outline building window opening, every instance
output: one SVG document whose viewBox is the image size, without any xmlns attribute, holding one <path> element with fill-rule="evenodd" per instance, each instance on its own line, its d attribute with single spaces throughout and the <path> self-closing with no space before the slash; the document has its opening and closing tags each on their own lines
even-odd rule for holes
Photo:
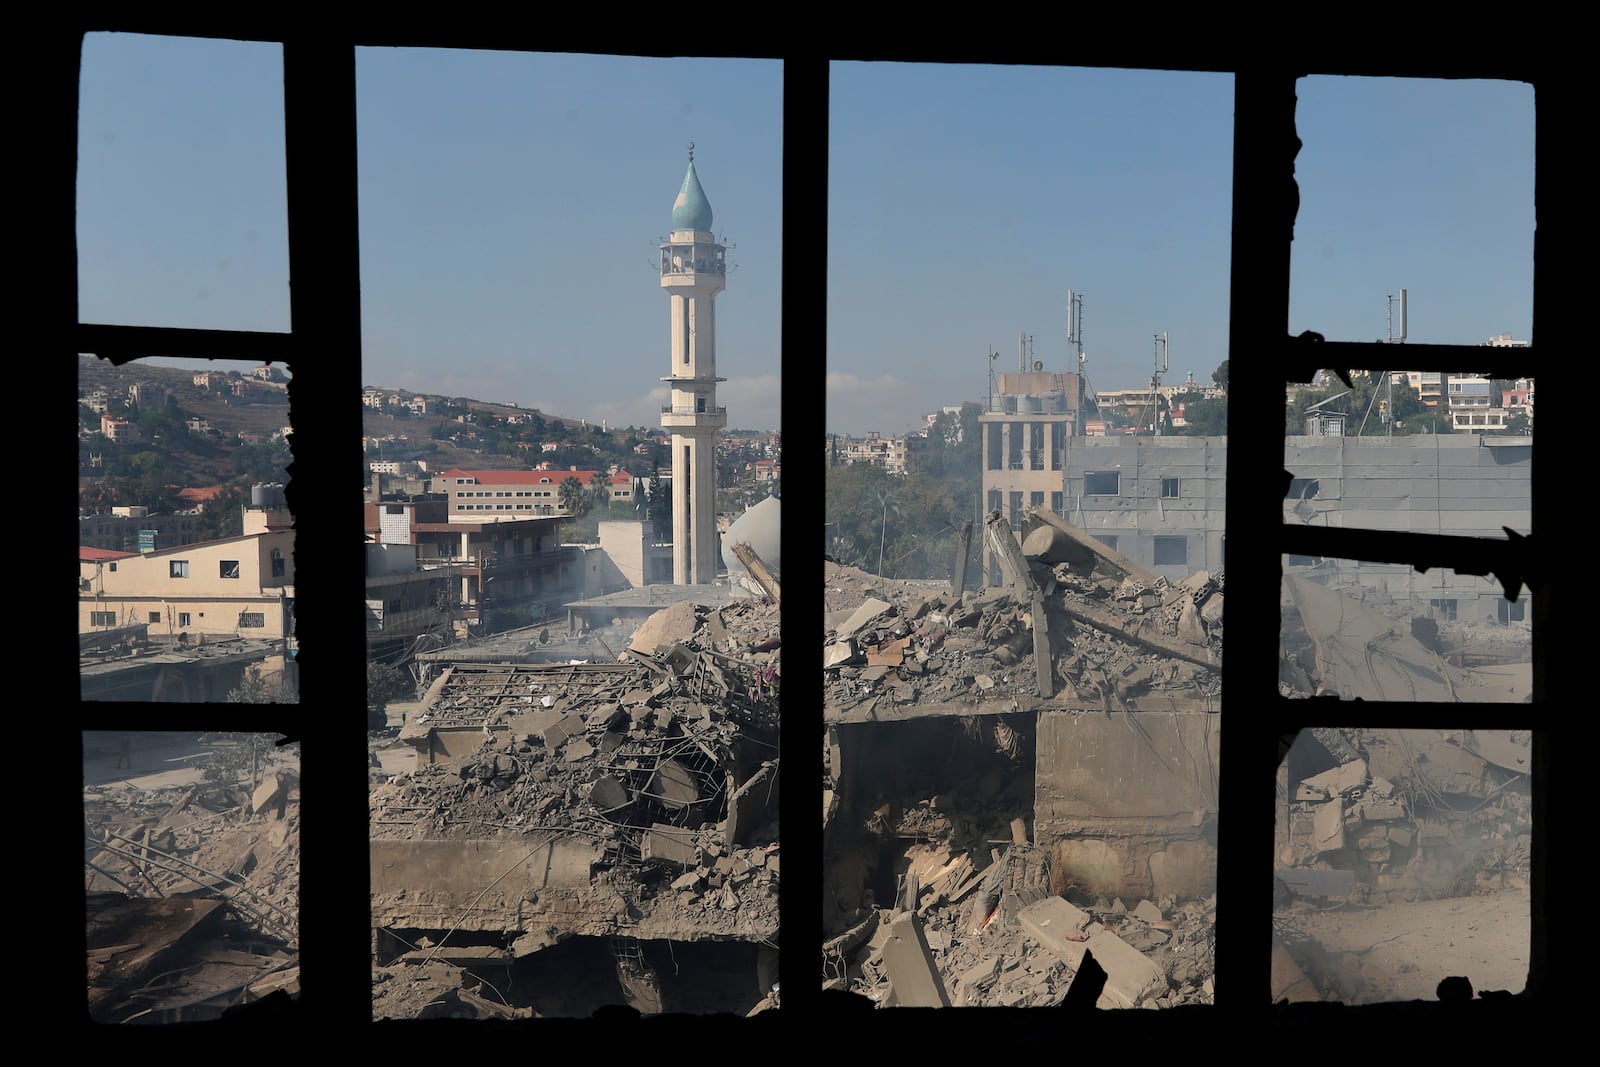
<svg viewBox="0 0 1600 1067">
<path fill-rule="evenodd" d="M 1184 565 L 1188 563 L 1187 555 L 1188 539 L 1184 536 L 1156 536 L 1154 540 L 1154 565 Z"/>
<path fill-rule="evenodd" d="M 1107 472 L 1085 472 L 1084 479 L 1084 495 L 1117 495 L 1120 491 L 1120 472 L 1115 471 Z"/>
</svg>

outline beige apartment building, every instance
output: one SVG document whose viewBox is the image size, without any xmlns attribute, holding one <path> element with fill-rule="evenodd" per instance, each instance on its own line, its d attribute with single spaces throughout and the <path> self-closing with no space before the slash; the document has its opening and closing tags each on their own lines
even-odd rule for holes
<svg viewBox="0 0 1600 1067">
<path fill-rule="evenodd" d="M 79 549 L 79 633 L 84 634 L 144 623 L 151 638 L 171 639 L 231 636 L 289 642 L 293 639 L 294 568 L 292 528 L 272 526 L 234 537 L 145 552 L 124 552 L 83 547 Z M 246 529 L 251 529 L 251 513 L 247 508 Z"/>
</svg>

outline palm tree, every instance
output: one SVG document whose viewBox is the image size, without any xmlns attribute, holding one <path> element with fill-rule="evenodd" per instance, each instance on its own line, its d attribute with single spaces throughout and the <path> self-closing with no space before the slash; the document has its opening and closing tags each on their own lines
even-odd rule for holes
<svg viewBox="0 0 1600 1067">
<path fill-rule="evenodd" d="M 578 478 L 570 475 L 559 485 L 558 496 L 559 502 L 568 516 L 581 519 L 588 512 L 591 499 Z"/>
</svg>

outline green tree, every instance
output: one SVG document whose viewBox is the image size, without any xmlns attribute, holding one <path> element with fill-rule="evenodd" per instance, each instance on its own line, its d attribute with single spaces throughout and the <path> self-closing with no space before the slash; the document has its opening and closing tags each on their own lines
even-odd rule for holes
<svg viewBox="0 0 1600 1067">
<path fill-rule="evenodd" d="M 1495 435 L 1531 435 L 1532 429 L 1532 424 L 1526 413 L 1518 411 L 1507 418 L 1503 427 L 1489 432 Z"/>
<path fill-rule="evenodd" d="M 251 733 L 225 732 L 206 734 L 201 737 L 202 742 L 215 746 L 203 764 L 202 779 L 226 788 L 242 784 L 253 788 L 260 779 L 261 771 L 282 735 Z M 247 673 L 254 671 L 253 667 L 247 669 Z M 253 702 L 278 702 L 274 701 L 248 701 Z"/>
<path fill-rule="evenodd" d="M 396 700 L 413 695 L 414 687 L 405 673 L 397 667 L 380 662 L 368 661 L 366 669 L 368 720 L 368 729 L 383 729 L 387 724 L 387 705 Z"/>
<path fill-rule="evenodd" d="M 229 692 L 226 697 L 227 702 L 240 703 L 298 703 L 298 690 L 282 672 L 269 677 L 264 674 L 259 664 L 245 666 L 239 686 Z"/>
<path fill-rule="evenodd" d="M 1227 432 L 1227 399 L 1208 399 L 1195 397 L 1184 401 L 1184 426 L 1176 428 L 1175 432 L 1180 435 L 1195 436 L 1225 436 Z"/>
<path fill-rule="evenodd" d="M 1225 359 L 1221 362 L 1212 375 L 1213 382 L 1225 392 L 1227 391 L 1229 379 L 1229 361 Z"/>
<path fill-rule="evenodd" d="M 658 543 L 670 543 L 673 535 L 672 524 L 672 486 L 670 482 L 662 479 L 656 466 L 652 463 L 650 484 L 647 492 L 646 505 L 647 515 Z"/>
<path fill-rule="evenodd" d="M 202 540 L 213 540 L 240 535 L 243 531 L 243 508 L 248 499 L 248 488 L 242 483 L 235 483 L 227 486 L 216 496 L 205 503 L 198 521 L 198 531 Z"/>
<path fill-rule="evenodd" d="M 560 483 L 558 491 L 558 501 L 567 515 L 573 518 L 581 518 L 588 513 L 592 499 L 586 491 L 582 483 L 577 477 L 570 475 Z"/>
</svg>

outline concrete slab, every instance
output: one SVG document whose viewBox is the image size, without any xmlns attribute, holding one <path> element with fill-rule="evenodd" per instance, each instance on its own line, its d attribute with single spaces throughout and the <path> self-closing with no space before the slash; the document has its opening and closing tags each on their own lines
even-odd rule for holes
<svg viewBox="0 0 1600 1067">
<path fill-rule="evenodd" d="M 837 630 L 837 638 L 844 638 L 854 634 L 893 606 L 889 602 L 875 598 L 869 598 L 861 604 Z"/>
<path fill-rule="evenodd" d="M 1302 780 L 1296 790 L 1295 799 L 1301 801 L 1319 800 L 1338 796 L 1368 785 L 1368 768 L 1364 761 L 1356 760 Z"/>
<path fill-rule="evenodd" d="M 1089 915 L 1060 897 L 1050 897 L 1030 906 L 1019 914 L 1018 921 L 1029 936 L 1056 954 L 1075 970 L 1081 965 L 1086 952 L 1090 952 L 1109 976 L 1097 1005 L 1102 1008 L 1133 1008 L 1166 993 L 1167 981 L 1162 970 L 1137 950 L 1108 931 L 1100 930 L 1088 934 L 1085 941 L 1069 940 L 1073 936 L 1080 936 Z"/>
<path fill-rule="evenodd" d="M 935 965 L 922 926 L 915 913 L 907 912 L 901 914 L 889 924 L 889 935 L 882 947 L 883 962 L 890 977 L 897 1005 L 911 1007 L 950 1007 L 950 1002 L 939 971 Z"/>
</svg>

